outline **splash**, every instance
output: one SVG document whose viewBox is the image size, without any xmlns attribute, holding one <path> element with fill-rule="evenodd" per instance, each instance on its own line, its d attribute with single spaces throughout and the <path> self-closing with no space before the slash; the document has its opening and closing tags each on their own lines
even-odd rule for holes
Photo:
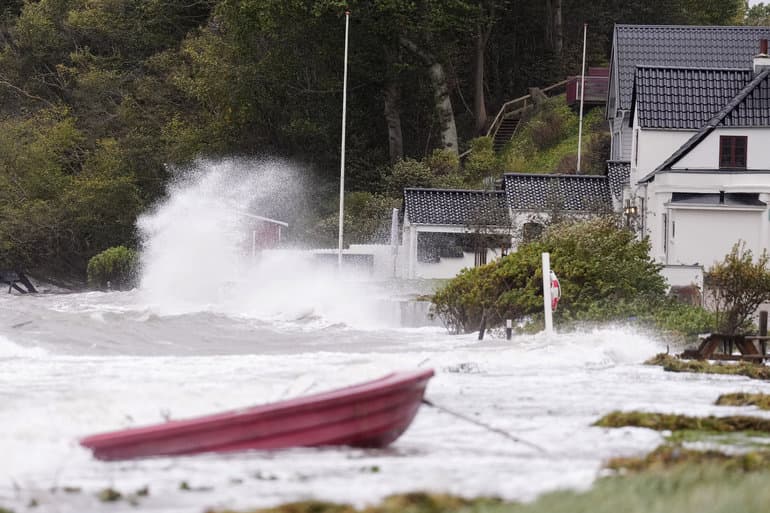
<svg viewBox="0 0 770 513">
<path fill-rule="evenodd" d="M 243 211 L 267 217 L 295 198 L 304 196 L 299 171 L 285 162 L 227 160 L 215 163 L 202 161 L 190 172 L 172 184 L 167 199 L 137 222 L 143 242 L 141 257 L 142 276 L 140 289 L 144 300 L 160 314 L 179 314 L 207 311 L 271 321 L 287 321 L 297 323 L 319 322 L 324 325 L 339 323 L 364 327 L 381 327 L 391 320 L 381 314 L 376 295 L 368 281 L 350 272 L 340 274 L 333 268 L 319 268 L 308 251 L 266 252 L 258 257 L 251 254 L 248 220 Z"/>
<path fill-rule="evenodd" d="M 24 347 L 15 343 L 9 339 L 1 335 L 0 336 L 0 358 L 38 358 L 46 356 L 48 353 L 44 349 L 37 347 Z"/>
</svg>

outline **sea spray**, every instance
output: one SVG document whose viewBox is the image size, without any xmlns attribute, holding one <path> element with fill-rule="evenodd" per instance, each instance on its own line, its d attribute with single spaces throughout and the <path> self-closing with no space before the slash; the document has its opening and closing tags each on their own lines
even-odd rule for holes
<svg viewBox="0 0 770 513">
<path fill-rule="evenodd" d="M 364 328 L 378 328 L 393 322 L 393 315 L 383 315 L 382 298 L 377 298 L 368 276 L 346 269 L 341 273 L 333 266 L 320 266 L 308 250 L 297 250 L 251 255 L 249 219 L 244 213 L 267 216 L 280 211 L 291 198 L 304 197 L 299 172 L 284 162 L 227 160 L 215 163 L 202 161 L 171 185 L 166 199 L 137 221 L 142 240 L 141 263 L 141 296 L 156 312 L 163 315 L 208 311 L 272 321 L 349 325 Z"/>
</svg>

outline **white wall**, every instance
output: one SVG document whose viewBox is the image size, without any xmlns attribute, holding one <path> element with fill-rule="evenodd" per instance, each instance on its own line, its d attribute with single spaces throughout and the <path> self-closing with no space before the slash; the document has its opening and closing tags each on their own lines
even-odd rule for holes
<svg viewBox="0 0 770 513">
<path fill-rule="evenodd" d="M 631 160 L 631 177 L 630 182 L 633 186 L 642 178 L 652 172 L 687 141 L 696 131 L 679 131 L 651 130 L 639 130 L 637 141 L 639 146 L 638 152 L 634 146 L 632 155 L 638 158 Z"/>
<path fill-rule="evenodd" d="M 672 168 L 677 169 L 719 169 L 719 139 L 722 135 L 747 137 L 747 169 L 770 170 L 770 128 L 752 128 L 748 129 L 732 128 L 717 128 L 712 132 Z"/>
<path fill-rule="evenodd" d="M 746 243 L 746 247 L 756 255 L 761 252 L 760 246 L 761 236 L 761 217 L 764 212 L 708 209 L 687 209 L 671 208 L 670 213 L 669 246 L 668 264 L 681 265 L 701 265 L 708 269 L 715 263 L 723 260 L 735 243 L 741 240 Z"/>
<path fill-rule="evenodd" d="M 735 173 L 715 171 L 711 173 L 683 173 L 669 172 L 656 175 L 655 180 L 640 189 L 647 205 L 644 221 L 646 234 L 650 240 L 652 257 L 662 264 L 693 264 L 698 263 L 707 267 L 723 257 L 739 239 L 744 240 L 755 255 L 765 249 L 770 250 L 770 221 L 767 207 L 741 207 L 726 205 L 701 206 L 670 204 L 672 192 L 717 194 L 721 191 L 728 193 L 757 193 L 760 201 L 770 203 L 770 174 L 760 173 Z M 676 222 L 676 234 L 672 229 Z"/>
</svg>

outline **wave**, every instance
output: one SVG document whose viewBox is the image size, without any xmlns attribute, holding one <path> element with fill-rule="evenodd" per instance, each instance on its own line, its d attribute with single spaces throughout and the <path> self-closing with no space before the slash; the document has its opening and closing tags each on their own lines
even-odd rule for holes
<svg viewBox="0 0 770 513">
<path fill-rule="evenodd" d="M 40 347 L 27 347 L 20 345 L 1 335 L 0 336 L 0 358 L 37 358 L 45 356 L 49 353 Z"/>
</svg>

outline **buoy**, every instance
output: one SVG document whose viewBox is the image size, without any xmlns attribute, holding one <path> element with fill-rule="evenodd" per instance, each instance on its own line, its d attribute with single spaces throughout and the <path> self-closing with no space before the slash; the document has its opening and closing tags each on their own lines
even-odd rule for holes
<svg viewBox="0 0 770 513">
<path fill-rule="evenodd" d="M 555 273 L 551 269 L 550 274 L 550 283 L 551 303 L 551 307 L 552 311 L 556 311 L 561 294 L 561 290 L 559 281 Z"/>
</svg>

